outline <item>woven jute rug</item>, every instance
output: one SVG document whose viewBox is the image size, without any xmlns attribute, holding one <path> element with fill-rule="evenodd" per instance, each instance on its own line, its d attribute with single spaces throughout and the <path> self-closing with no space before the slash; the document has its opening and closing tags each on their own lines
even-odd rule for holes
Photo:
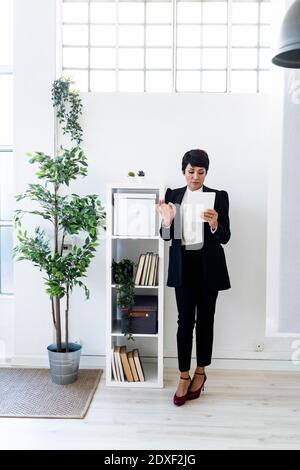
<svg viewBox="0 0 300 470">
<path fill-rule="evenodd" d="M 78 375 L 77 381 L 72 384 L 64 385 L 57 385 L 52 383 L 49 369 L 44 369 L 0 368 L 0 417 L 57 418 L 73 418 L 82 419 L 86 414 L 98 385 L 103 370 L 97 369 L 80 369 Z"/>
</svg>

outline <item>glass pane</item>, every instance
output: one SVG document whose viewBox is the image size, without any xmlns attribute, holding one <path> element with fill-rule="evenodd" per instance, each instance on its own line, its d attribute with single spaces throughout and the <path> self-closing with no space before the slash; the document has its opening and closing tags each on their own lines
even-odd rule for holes
<svg viewBox="0 0 300 470">
<path fill-rule="evenodd" d="M 178 26 L 177 31 L 177 44 L 179 47 L 182 46 L 200 46 L 201 44 L 201 27 L 199 26 L 194 26 L 190 25 L 192 26 Z"/>
<path fill-rule="evenodd" d="M 172 27 L 170 26 L 158 26 L 152 25 L 154 26 L 146 26 L 146 42 L 147 46 L 171 46 L 172 44 Z"/>
<path fill-rule="evenodd" d="M 270 93 L 272 90 L 271 76 L 271 72 L 269 71 L 262 71 L 264 72 L 259 72 L 259 92 L 266 93 Z"/>
<path fill-rule="evenodd" d="M 13 0 L 1 0 L 0 7 L 0 65 L 12 65 L 13 61 Z"/>
<path fill-rule="evenodd" d="M 90 55 L 91 67 L 94 68 L 115 68 L 116 64 L 116 52 L 115 48 L 91 48 L 90 51 Z"/>
<path fill-rule="evenodd" d="M 201 21 L 201 3 L 199 2 L 178 2 L 177 7 L 177 22 L 180 23 L 200 23 Z"/>
<path fill-rule="evenodd" d="M 90 11 L 91 18 L 91 22 L 108 23 L 115 23 L 116 21 L 116 4 L 111 2 L 91 2 Z"/>
<path fill-rule="evenodd" d="M 116 44 L 116 27 L 114 26 L 108 25 L 105 25 L 101 26 L 91 26 L 90 30 L 91 32 L 91 45 L 113 46 Z"/>
<path fill-rule="evenodd" d="M 144 74 L 143 72 L 135 71 L 137 72 L 131 71 L 120 71 L 119 74 L 119 91 L 128 92 L 143 92 L 144 90 Z"/>
<path fill-rule="evenodd" d="M 76 25 L 78 26 L 70 25 L 63 25 L 63 44 L 66 45 L 88 45 L 88 27 L 83 25 Z"/>
<path fill-rule="evenodd" d="M 169 2 L 150 3 L 146 3 L 146 19 L 147 23 L 167 23 L 172 22 L 172 4 L 169 0 Z"/>
<path fill-rule="evenodd" d="M 201 49 L 199 48 L 178 48 L 177 51 L 177 69 L 200 69 L 201 65 Z"/>
<path fill-rule="evenodd" d="M 260 6 L 260 22 L 263 23 L 270 23 L 271 13 L 271 6 L 270 2 L 262 2 Z"/>
<path fill-rule="evenodd" d="M 202 91 L 205 92 L 225 92 L 226 90 L 226 72 L 219 71 L 213 72 L 207 71 L 203 71 L 202 74 Z"/>
<path fill-rule="evenodd" d="M 143 26 L 119 26 L 119 45 L 124 46 L 143 46 L 144 44 L 144 30 Z"/>
<path fill-rule="evenodd" d="M 259 67 L 261 68 L 270 69 L 271 65 L 271 59 L 272 57 L 271 50 L 270 48 L 262 49 L 263 48 L 259 49 Z"/>
<path fill-rule="evenodd" d="M 204 48 L 202 54 L 202 66 L 205 70 L 205 68 L 210 69 L 226 69 L 227 65 L 227 51 L 225 48 L 221 49 L 215 48 Z"/>
<path fill-rule="evenodd" d="M 139 2 L 138 3 L 134 2 L 126 2 L 122 3 L 123 2 L 119 3 L 119 11 L 118 15 L 119 19 L 119 23 L 143 23 L 144 21 L 144 4 Z"/>
<path fill-rule="evenodd" d="M 13 139 L 13 80 L 11 75 L 0 75 L 0 145 L 12 145 Z"/>
<path fill-rule="evenodd" d="M 243 68 L 250 69 L 257 68 L 257 60 L 258 62 L 257 50 L 256 48 L 252 49 L 242 48 L 243 49 L 233 48 L 232 51 L 232 68 L 235 69 L 239 69 Z"/>
<path fill-rule="evenodd" d="M 206 46 L 226 46 L 227 44 L 227 26 L 203 26 L 203 45 Z"/>
<path fill-rule="evenodd" d="M 122 68 L 136 68 L 143 69 L 144 67 L 144 50 L 142 49 L 130 48 L 123 48 L 119 49 L 119 67 Z"/>
<path fill-rule="evenodd" d="M 225 2 L 216 2 L 208 3 L 204 2 L 203 5 L 203 22 L 206 23 L 227 23 L 227 3 Z"/>
<path fill-rule="evenodd" d="M 13 184 L 14 179 L 13 176 L 13 152 L 0 152 L 0 220 L 13 220 L 13 205 L 14 207 Z"/>
<path fill-rule="evenodd" d="M 199 92 L 200 90 L 200 78 L 201 80 L 200 72 L 194 71 L 188 72 L 190 71 L 178 71 L 177 74 L 177 83 L 176 85 L 177 91 L 181 92 Z"/>
<path fill-rule="evenodd" d="M 12 227 L 3 227 L 3 225 L 0 229 L 0 268 L 1 290 L 1 294 L 8 294 L 13 292 L 13 231 Z"/>
<path fill-rule="evenodd" d="M 68 48 L 64 47 L 63 50 L 63 66 L 66 67 L 70 68 L 75 67 L 88 67 L 88 49 L 86 48 Z"/>
<path fill-rule="evenodd" d="M 249 71 L 245 72 L 241 71 L 232 71 L 231 76 L 231 91 L 234 92 L 256 92 L 257 90 L 257 73 L 255 72 Z"/>
<path fill-rule="evenodd" d="M 147 48 L 146 51 L 146 68 L 150 69 L 153 68 L 171 68 L 172 66 L 172 50 L 170 49 L 155 49 Z"/>
<path fill-rule="evenodd" d="M 257 23 L 258 21 L 258 4 L 259 3 L 255 2 L 234 1 L 232 5 L 232 22 L 235 23 Z"/>
<path fill-rule="evenodd" d="M 63 21 L 66 22 L 77 22 L 81 23 L 88 22 L 88 4 L 85 2 L 73 2 L 67 3 L 63 2 L 62 7 L 62 11 Z"/>
<path fill-rule="evenodd" d="M 91 91 L 94 92 L 112 92 L 116 91 L 115 78 L 115 72 L 113 71 L 91 71 L 90 79 L 91 85 Z"/>
<path fill-rule="evenodd" d="M 150 72 L 146 72 L 146 91 L 149 92 L 171 92 L 172 90 L 172 72 L 150 71 Z"/>
<path fill-rule="evenodd" d="M 247 26 L 232 26 L 232 45 L 235 46 L 255 46 L 257 45 L 258 37 L 258 30 L 257 26 L 249 26 L 245 25 Z"/>
<path fill-rule="evenodd" d="M 270 26 L 261 26 L 260 29 L 260 44 L 261 46 L 270 47 L 271 43 L 271 31 Z"/>
<path fill-rule="evenodd" d="M 74 88 L 79 90 L 82 92 L 87 92 L 88 90 L 88 72 L 83 70 L 69 70 L 69 69 L 64 71 L 64 76 L 72 77 L 70 78 L 75 82 L 74 84 Z"/>
</svg>

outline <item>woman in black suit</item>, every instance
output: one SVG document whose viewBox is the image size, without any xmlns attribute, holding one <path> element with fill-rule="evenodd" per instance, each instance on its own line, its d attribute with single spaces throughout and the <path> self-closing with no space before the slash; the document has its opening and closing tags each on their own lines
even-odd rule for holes
<svg viewBox="0 0 300 470">
<path fill-rule="evenodd" d="M 178 316 L 177 345 L 180 376 L 179 384 L 173 399 L 174 404 L 179 406 L 184 404 L 187 400 L 198 398 L 206 380 L 205 367 L 211 363 L 211 359 L 213 343 L 213 327 L 216 302 L 219 290 L 225 290 L 230 288 L 230 284 L 223 247 L 230 239 L 229 204 L 227 192 L 208 188 L 203 184 L 209 167 L 209 159 L 207 153 L 203 150 L 189 150 L 182 159 L 182 171 L 185 177 L 187 185 L 183 187 L 172 190 L 168 188 L 164 200 L 159 201 L 159 211 L 162 217 L 160 235 L 166 241 L 172 240 L 172 244 L 169 249 L 169 265 L 167 286 L 175 288 Z M 215 192 L 215 202 L 214 207 L 205 211 L 200 214 L 195 211 L 198 192 Z M 196 344 L 197 366 L 192 380 L 189 375 L 193 340 L 193 331 L 196 322 Z"/>
</svg>

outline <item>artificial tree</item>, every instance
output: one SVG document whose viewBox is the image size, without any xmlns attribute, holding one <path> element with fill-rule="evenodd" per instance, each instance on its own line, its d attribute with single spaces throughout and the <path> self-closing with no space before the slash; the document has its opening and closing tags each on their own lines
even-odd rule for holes
<svg viewBox="0 0 300 470">
<path fill-rule="evenodd" d="M 68 192 L 69 184 L 80 176 L 86 177 L 88 168 L 87 159 L 81 145 L 83 132 L 78 119 L 82 113 L 82 103 L 78 92 L 71 89 L 72 83 L 71 79 L 63 77 L 54 81 L 52 88 L 52 100 L 58 124 L 64 134 L 68 134 L 72 148 L 65 148 L 61 145 L 56 151 L 54 157 L 39 151 L 29 155 L 29 163 L 33 164 L 37 163 L 39 168 L 36 174 L 41 183 L 31 183 L 25 192 L 16 196 L 17 202 L 26 199 L 38 204 L 39 209 L 26 211 L 21 209 L 15 211 L 15 223 L 17 230 L 18 245 L 13 249 L 18 260 L 29 260 L 44 273 L 45 286 L 51 302 L 52 318 L 56 334 L 56 352 L 69 352 L 69 307 L 70 295 L 74 287 L 78 286 L 84 289 L 86 298 L 89 299 L 89 290 L 81 279 L 86 276 L 87 269 L 95 253 L 98 242 L 98 228 L 105 228 L 105 211 L 97 195 L 88 195 L 84 197 Z M 22 219 L 25 214 L 38 215 L 51 225 L 53 237 L 49 238 L 41 227 L 36 227 L 33 235 L 29 235 L 26 230 L 22 230 Z M 64 253 L 65 238 L 76 235 L 84 242 L 72 244 L 69 252 Z M 65 300 L 65 346 L 63 346 L 62 331 L 62 300 Z"/>
</svg>

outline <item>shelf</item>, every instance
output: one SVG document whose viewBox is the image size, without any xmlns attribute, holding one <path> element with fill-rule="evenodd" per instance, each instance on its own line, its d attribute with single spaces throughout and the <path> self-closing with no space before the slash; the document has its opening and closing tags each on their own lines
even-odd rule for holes
<svg viewBox="0 0 300 470">
<path fill-rule="evenodd" d="M 151 194 L 155 192 L 155 201 L 164 198 L 165 188 L 157 182 L 135 186 L 124 180 L 119 183 L 114 182 L 107 186 L 107 225 L 106 264 L 106 369 L 106 384 L 113 387 L 150 388 L 163 388 L 163 332 L 164 298 L 164 241 L 159 235 L 158 215 L 155 209 L 155 225 L 151 224 L 152 230 L 141 231 L 144 235 L 131 236 L 127 235 L 118 235 L 114 233 L 115 228 L 114 223 L 114 194 L 125 192 L 130 194 L 139 193 Z M 149 252 L 158 255 L 159 262 L 156 281 L 158 285 L 134 285 L 135 296 L 146 295 L 157 297 L 157 318 L 158 332 L 153 334 L 132 334 L 134 341 L 129 340 L 126 334 L 121 332 L 121 313 L 117 308 L 117 285 L 112 277 L 112 260 L 118 262 L 126 258 L 130 259 L 137 267 L 140 260 L 140 256 Z M 112 359 L 115 346 L 126 346 L 127 353 L 130 349 L 138 349 L 142 362 L 146 380 L 142 382 L 131 382 L 114 380 L 112 374 Z M 149 215 L 153 224 L 153 216 L 152 211 Z M 119 233 L 126 233 L 127 230 L 120 230 Z M 155 235 L 146 235 L 147 232 Z M 151 203 L 151 210 L 154 209 Z"/>
<path fill-rule="evenodd" d="M 144 382 L 129 382 L 125 381 L 123 382 L 112 380 L 108 381 L 107 384 L 109 386 L 113 386 L 120 387 L 120 385 L 126 387 L 132 387 L 137 388 L 150 387 L 157 388 L 163 386 L 158 382 L 157 366 L 157 362 L 153 363 L 147 362 L 142 358 L 141 358 L 143 365 L 144 374 L 146 379 Z"/>
<path fill-rule="evenodd" d="M 107 186 L 108 187 L 112 190 L 117 189 L 115 190 L 126 189 L 136 189 L 141 191 L 142 190 L 160 190 L 161 188 L 161 184 L 153 183 L 150 182 L 146 183 L 142 181 L 122 181 L 118 183 L 113 183 Z"/>
<path fill-rule="evenodd" d="M 133 286 L 137 289 L 158 289 L 159 287 L 158 285 L 154 286 L 148 286 L 138 285 Z M 116 288 L 116 284 L 112 284 L 111 286 L 112 288 Z"/>
<path fill-rule="evenodd" d="M 122 337 L 126 336 L 125 334 L 121 332 L 121 320 L 114 320 L 113 323 L 111 336 L 116 337 Z M 158 337 L 158 333 L 154 334 L 132 334 L 133 337 L 139 337 L 152 338 L 156 338 Z"/>
<path fill-rule="evenodd" d="M 135 236 L 122 236 L 112 235 L 111 237 L 112 239 L 116 239 L 135 240 L 141 239 L 142 240 L 158 240 L 161 238 L 157 235 L 158 236 Z"/>
</svg>

